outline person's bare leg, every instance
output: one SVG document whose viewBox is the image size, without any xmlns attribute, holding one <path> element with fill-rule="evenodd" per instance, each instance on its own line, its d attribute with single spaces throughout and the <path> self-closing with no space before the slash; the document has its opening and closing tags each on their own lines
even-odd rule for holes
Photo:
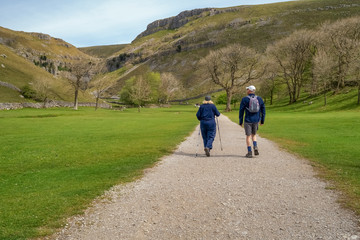
<svg viewBox="0 0 360 240">
<path fill-rule="evenodd" d="M 252 143 L 251 145 L 251 137 L 253 136 L 246 136 L 246 142 L 248 147 L 251 147 Z"/>
<path fill-rule="evenodd" d="M 246 157 L 251 158 L 252 158 L 251 143 L 251 136 L 246 136 L 246 141 L 248 150 L 248 154 L 247 152 Z"/>
</svg>

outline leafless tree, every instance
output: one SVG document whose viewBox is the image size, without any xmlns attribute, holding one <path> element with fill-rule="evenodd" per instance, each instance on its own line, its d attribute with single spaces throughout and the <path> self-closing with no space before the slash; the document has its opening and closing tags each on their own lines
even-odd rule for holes
<svg viewBox="0 0 360 240">
<path fill-rule="evenodd" d="M 355 52 L 353 60 L 351 63 L 350 68 L 350 70 L 354 79 L 357 84 L 358 90 L 358 94 L 357 105 L 360 105 L 360 43 L 359 41 L 357 50 Z"/>
<path fill-rule="evenodd" d="M 311 61 L 312 53 L 311 48 L 314 42 L 312 37 L 313 33 L 307 30 L 301 30 L 295 32 L 289 36 L 277 42 L 273 45 L 268 47 L 267 53 L 271 58 L 277 64 L 280 69 L 280 74 L 286 84 L 288 92 L 290 98 L 289 103 L 293 103 L 297 101 L 300 95 L 300 92 L 305 80 L 304 76 L 306 69 Z"/>
<path fill-rule="evenodd" d="M 90 61 L 84 61 L 78 60 L 78 61 L 70 63 L 68 63 L 67 67 L 71 70 L 68 72 L 62 72 L 63 76 L 65 76 L 74 91 L 74 109 L 78 111 L 78 98 L 79 92 L 80 90 L 84 91 L 88 88 L 88 84 L 90 80 L 90 74 L 91 70 L 94 65 L 94 63 Z"/>
<path fill-rule="evenodd" d="M 183 88 L 179 80 L 171 73 L 165 72 L 166 73 L 161 73 L 160 78 L 159 95 L 162 102 L 167 103 L 176 96 L 176 94 L 181 92 L 182 90 L 183 92 Z"/>
<path fill-rule="evenodd" d="M 140 108 L 148 101 L 152 99 L 150 98 L 151 92 L 151 87 L 148 81 L 141 76 L 136 79 L 135 80 L 130 90 L 130 97 L 132 101 L 134 104 L 138 105 L 138 110 L 140 113 Z"/>
<path fill-rule="evenodd" d="M 357 43 L 360 39 L 360 17 L 354 17 L 348 19 L 340 20 L 334 23 L 324 23 L 320 29 L 322 33 L 322 37 L 321 42 L 323 43 L 322 46 L 328 54 L 333 56 L 337 61 L 334 67 L 336 79 L 336 92 L 345 86 L 345 81 L 346 77 L 349 73 L 349 67 L 354 56 L 355 50 L 357 47 Z"/>
<path fill-rule="evenodd" d="M 204 72 L 203 74 L 209 78 L 214 83 L 222 87 L 226 91 L 227 99 L 226 111 L 231 111 L 231 100 L 233 95 L 237 88 L 243 86 L 250 81 L 258 78 L 262 75 L 258 71 L 260 63 L 259 56 L 253 49 L 237 44 L 235 44 L 224 48 L 210 52 L 209 55 L 200 61 L 200 67 Z"/>
<path fill-rule="evenodd" d="M 264 73 L 261 78 L 261 87 L 260 91 L 264 97 L 270 97 L 270 105 L 272 105 L 273 104 L 274 94 L 279 81 L 279 79 L 278 81 L 280 69 L 277 64 L 266 57 L 263 64 L 264 66 Z"/>
<path fill-rule="evenodd" d="M 334 77 L 335 76 L 334 71 L 336 64 L 336 59 L 333 59 L 331 55 L 324 50 L 323 49 L 319 49 L 316 54 L 314 58 L 314 70 L 313 68 L 314 76 L 316 81 L 321 87 L 323 91 L 324 95 L 324 103 L 325 107 L 327 105 L 327 101 L 326 94 L 331 88 L 331 82 L 333 81 Z"/>
<path fill-rule="evenodd" d="M 46 80 L 44 79 L 40 79 L 42 80 L 35 81 L 33 84 L 34 89 L 36 92 L 36 97 L 39 99 L 43 102 L 43 106 L 45 109 L 46 103 L 51 95 L 51 87 L 50 83 Z"/>
<path fill-rule="evenodd" d="M 96 100 L 96 104 L 95 109 L 96 111 L 98 109 L 99 101 L 100 98 L 103 97 L 104 93 L 111 87 L 114 85 L 117 79 L 115 78 L 110 78 L 109 75 L 104 75 L 100 74 L 102 75 L 98 75 L 91 81 L 89 86 L 90 86 L 91 93 L 92 93 Z"/>
</svg>

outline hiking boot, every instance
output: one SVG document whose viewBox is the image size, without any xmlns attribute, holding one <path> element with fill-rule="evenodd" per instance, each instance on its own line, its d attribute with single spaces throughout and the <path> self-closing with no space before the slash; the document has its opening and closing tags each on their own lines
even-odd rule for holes
<svg viewBox="0 0 360 240">
<path fill-rule="evenodd" d="M 245 157 L 250 158 L 254 157 L 252 155 L 252 151 L 249 151 L 245 156 Z"/>
<path fill-rule="evenodd" d="M 207 157 L 210 157 L 210 149 L 208 148 L 203 149 L 205 150 L 205 153 Z"/>
<path fill-rule="evenodd" d="M 254 155 L 259 155 L 258 147 L 256 146 L 254 146 Z"/>
</svg>

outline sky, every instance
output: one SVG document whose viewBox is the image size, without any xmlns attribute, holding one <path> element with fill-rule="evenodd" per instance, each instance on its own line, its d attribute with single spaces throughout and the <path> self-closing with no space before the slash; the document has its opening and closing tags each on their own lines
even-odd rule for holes
<svg viewBox="0 0 360 240">
<path fill-rule="evenodd" d="M 33 32 L 37 32 L 51 35 L 53 37 L 62 39 L 77 47 L 106 45 L 130 43 L 142 32 L 146 30 L 147 25 L 153 21 L 170 17 L 175 16 L 183 11 L 201 8 L 214 7 L 218 8 L 254 4 L 262 4 L 286 1 L 284 0 L 45 0 L 0 0 L 0 26 L 16 31 Z"/>
</svg>

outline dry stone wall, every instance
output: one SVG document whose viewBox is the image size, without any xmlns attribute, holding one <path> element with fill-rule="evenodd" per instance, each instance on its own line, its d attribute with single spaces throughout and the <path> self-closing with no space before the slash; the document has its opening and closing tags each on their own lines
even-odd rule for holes
<svg viewBox="0 0 360 240">
<path fill-rule="evenodd" d="M 42 103 L 0 103 L 0 110 L 12 110 L 26 108 L 34 108 L 38 109 L 43 108 L 67 107 L 71 108 L 75 105 L 73 103 L 61 101 L 52 101 L 54 100 L 44 103 L 46 104 Z M 79 103 L 79 107 L 95 107 L 96 103 Z M 103 108 L 110 109 L 113 107 L 111 105 L 104 103 L 99 103 L 99 108 Z"/>
</svg>

